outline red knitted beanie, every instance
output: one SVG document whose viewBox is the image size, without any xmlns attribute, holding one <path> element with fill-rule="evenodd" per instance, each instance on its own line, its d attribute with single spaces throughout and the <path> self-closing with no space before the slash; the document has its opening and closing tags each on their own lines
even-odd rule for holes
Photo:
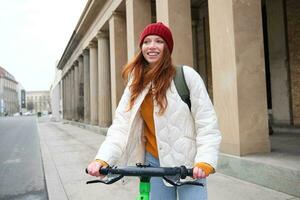
<svg viewBox="0 0 300 200">
<path fill-rule="evenodd" d="M 157 35 L 163 38 L 166 43 L 171 55 L 173 48 L 173 39 L 172 34 L 169 28 L 162 23 L 160 22 L 156 22 L 158 23 L 153 23 L 146 26 L 142 33 L 140 35 L 140 40 L 139 45 L 141 49 L 144 40 L 146 36 L 151 35 Z"/>
</svg>

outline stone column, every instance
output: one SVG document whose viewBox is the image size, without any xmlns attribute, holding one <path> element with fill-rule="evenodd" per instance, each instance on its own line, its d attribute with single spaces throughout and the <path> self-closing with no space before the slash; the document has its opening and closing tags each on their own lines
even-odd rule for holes
<svg viewBox="0 0 300 200">
<path fill-rule="evenodd" d="M 91 42 L 89 45 L 90 53 L 90 64 L 89 62 L 90 70 L 90 123 L 93 125 L 97 125 L 98 123 L 98 63 L 97 50 L 97 46 L 95 42 Z"/>
<path fill-rule="evenodd" d="M 89 58 L 89 50 L 87 49 L 86 48 L 83 52 L 83 58 L 84 76 L 84 123 L 90 123 L 90 68 L 89 63 L 90 65 Z"/>
<path fill-rule="evenodd" d="M 72 98 L 71 85 L 71 78 L 72 72 L 71 74 L 71 69 L 69 69 L 68 74 L 67 92 L 67 112 L 68 120 L 72 120 L 72 112 L 71 114 L 72 107 L 72 103 L 71 96 Z"/>
<path fill-rule="evenodd" d="M 71 120 L 74 121 L 75 121 L 76 117 L 75 114 L 76 116 L 75 101 L 75 69 L 74 64 L 71 68 L 71 74 L 70 89 L 71 87 L 70 91 L 71 95 L 70 94 L 71 100 L 71 110 L 70 108 L 71 116 Z"/>
<path fill-rule="evenodd" d="M 63 113 L 64 119 L 67 119 L 67 100 L 66 102 L 67 98 L 66 100 L 67 96 L 67 74 L 65 74 L 63 84 Z"/>
<path fill-rule="evenodd" d="M 144 27 L 150 23 L 151 23 L 151 1 L 147 0 L 126 0 L 126 17 L 127 33 L 128 57 L 128 61 L 132 60 L 134 56 L 137 52 L 139 49 L 138 43 L 139 39 L 139 36 Z"/>
<path fill-rule="evenodd" d="M 157 21 L 161 21 L 171 29 L 173 37 L 174 43 L 174 47 L 172 55 L 172 60 L 174 64 L 185 64 L 193 67 L 193 53 L 192 34 L 191 9 L 190 0 L 156 0 Z"/>
<path fill-rule="evenodd" d="M 66 119 L 69 119 L 68 112 L 68 105 L 69 107 L 68 97 L 69 87 L 68 89 L 69 81 L 69 74 L 70 73 L 66 72 L 65 79 L 66 80 L 65 87 L 65 111 Z"/>
<path fill-rule="evenodd" d="M 77 59 L 74 63 L 74 117 L 75 121 L 79 121 L 79 111 L 78 113 L 79 109 L 79 68 L 78 61 Z"/>
<path fill-rule="evenodd" d="M 127 62 L 127 54 L 126 31 L 126 21 L 125 16 L 120 13 L 114 13 L 109 21 L 110 47 L 110 55 L 111 77 L 111 94 L 112 114 L 113 116 L 124 90 L 124 82 L 121 76 L 122 68 Z"/>
<path fill-rule="evenodd" d="M 83 70 L 83 57 L 81 54 L 78 58 L 78 71 L 79 85 L 78 92 L 79 96 L 78 101 L 78 118 L 80 122 L 83 122 L 84 116 L 84 93 L 83 89 L 84 85 L 83 85 L 84 83 Z"/>
<path fill-rule="evenodd" d="M 71 120 L 71 85 L 70 87 L 71 83 L 71 70 L 69 69 L 67 73 L 67 91 L 66 89 L 67 93 L 66 92 L 67 97 L 66 99 L 67 107 L 66 105 L 67 111 L 67 119 L 70 120 Z"/>
<path fill-rule="evenodd" d="M 111 118 L 111 97 L 110 76 L 110 65 L 109 48 L 109 44 L 108 33 L 100 31 L 97 35 L 98 43 L 98 122 L 99 126 L 104 127 L 108 127 L 111 123 L 112 119 Z"/>
<path fill-rule="evenodd" d="M 270 144 L 268 130 L 268 121 L 265 78 L 264 67 L 264 58 L 262 24 L 261 7 L 261 1 L 254 1 L 250 0 L 244 1 L 229 0 L 225 1 L 221 0 L 209 1 L 209 15 L 210 27 L 211 49 L 213 88 L 214 103 L 223 137 L 221 147 L 221 152 L 236 155 L 244 155 L 252 153 L 265 152 L 270 152 Z"/>
<path fill-rule="evenodd" d="M 63 82 L 64 81 L 60 80 L 59 85 L 59 93 L 58 91 L 59 95 L 58 108 L 59 108 L 58 113 L 58 117 L 59 117 L 58 119 L 59 121 L 63 119 Z"/>
<path fill-rule="evenodd" d="M 65 76 L 63 76 L 61 80 L 62 88 L 62 97 L 61 95 L 62 99 L 62 113 L 63 119 L 66 119 L 65 110 L 65 96 L 66 98 L 65 91 Z"/>
</svg>

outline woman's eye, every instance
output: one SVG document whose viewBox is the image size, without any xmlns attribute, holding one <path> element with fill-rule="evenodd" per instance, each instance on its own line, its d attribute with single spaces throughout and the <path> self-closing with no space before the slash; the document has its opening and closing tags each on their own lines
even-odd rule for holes
<svg viewBox="0 0 300 200">
<path fill-rule="evenodd" d="M 164 43 L 164 41 L 162 40 L 157 40 L 157 43 Z"/>
<path fill-rule="evenodd" d="M 143 44 L 148 44 L 149 42 L 150 41 L 144 40 Z"/>
</svg>

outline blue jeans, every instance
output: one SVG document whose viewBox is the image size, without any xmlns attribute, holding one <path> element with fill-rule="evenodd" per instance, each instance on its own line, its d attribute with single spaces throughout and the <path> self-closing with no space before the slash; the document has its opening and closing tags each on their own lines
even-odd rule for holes
<svg viewBox="0 0 300 200">
<path fill-rule="evenodd" d="M 175 187 L 167 186 L 163 183 L 163 179 L 158 177 L 152 177 L 150 181 L 151 185 L 150 194 L 150 199 L 153 200 L 176 200 L 178 195 L 178 200 L 207 200 L 207 196 L 206 179 L 199 179 L 198 182 L 204 183 L 204 187 L 199 186 L 185 185 L 179 187 Z M 159 167 L 159 160 L 151 155 L 150 153 L 146 153 L 145 158 L 145 164 L 149 165 L 153 167 Z"/>
</svg>

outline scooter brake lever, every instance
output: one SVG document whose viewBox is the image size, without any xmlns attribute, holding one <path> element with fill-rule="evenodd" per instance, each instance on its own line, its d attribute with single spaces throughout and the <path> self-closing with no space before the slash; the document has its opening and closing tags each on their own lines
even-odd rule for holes
<svg viewBox="0 0 300 200">
<path fill-rule="evenodd" d="M 163 176 L 163 179 L 167 182 L 174 186 L 190 185 L 200 186 L 204 187 L 204 185 L 203 184 L 196 181 L 189 181 L 181 182 L 180 179 L 174 180 L 173 180 L 170 178 L 166 176 Z"/>
<path fill-rule="evenodd" d="M 116 182 L 124 177 L 123 175 L 119 175 L 117 176 L 111 177 L 106 180 L 97 180 L 87 181 L 86 184 L 101 183 L 107 184 L 111 184 Z"/>
</svg>

